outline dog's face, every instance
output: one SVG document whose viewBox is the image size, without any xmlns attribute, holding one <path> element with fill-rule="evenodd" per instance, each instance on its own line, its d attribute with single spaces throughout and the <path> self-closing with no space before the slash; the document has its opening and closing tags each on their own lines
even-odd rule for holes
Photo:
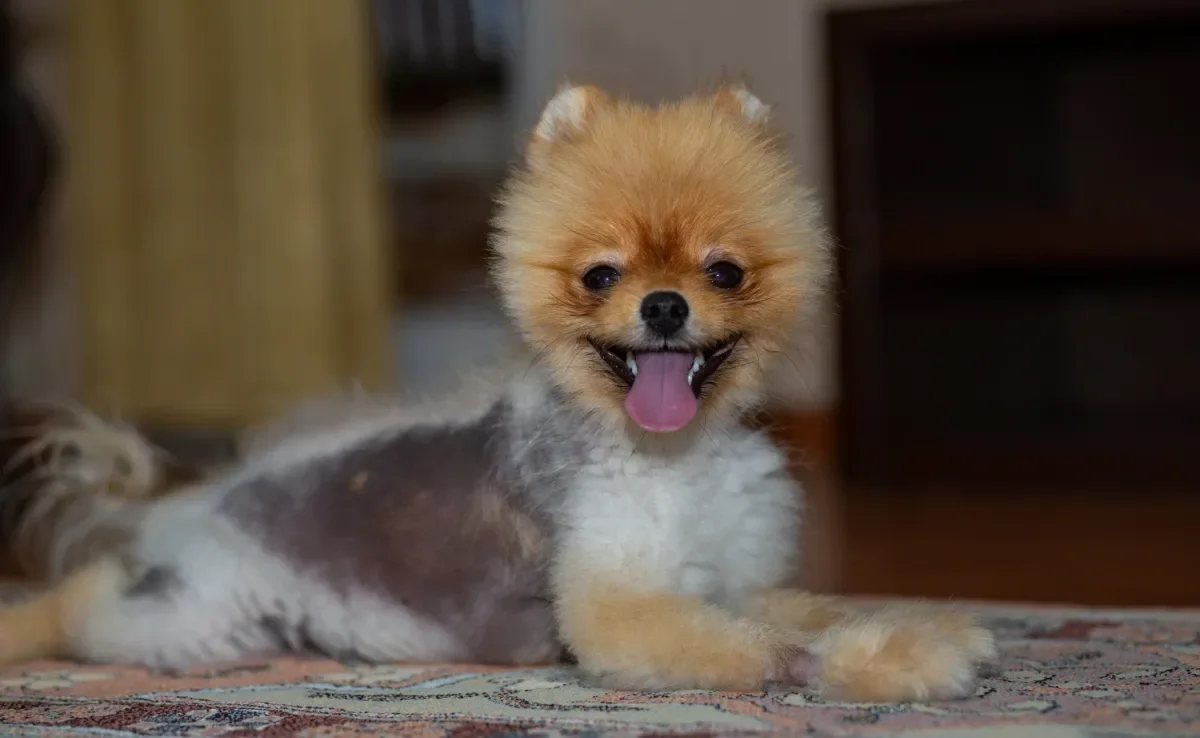
<svg viewBox="0 0 1200 738">
<path fill-rule="evenodd" d="M 827 270 L 827 247 L 811 204 L 796 184 L 786 155 L 766 127 L 766 107 L 744 88 L 728 88 L 713 95 L 654 108 L 613 100 L 594 88 L 576 87 L 561 91 L 548 105 L 531 138 L 526 166 L 508 183 L 497 219 L 495 276 L 506 306 L 530 345 L 575 402 L 623 423 L 627 417 L 649 432 L 676 432 L 702 417 L 708 423 L 732 420 L 763 399 L 765 367 L 786 352 Z"/>
</svg>

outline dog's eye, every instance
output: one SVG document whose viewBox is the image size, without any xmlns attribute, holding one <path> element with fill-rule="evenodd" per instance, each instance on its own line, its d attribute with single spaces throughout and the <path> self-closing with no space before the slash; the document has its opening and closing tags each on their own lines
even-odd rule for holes
<svg viewBox="0 0 1200 738">
<path fill-rule="evenodd" d="M 609 266 L 596 266 L 588 271 L 583 277 L 583 283 L 587 289 L 594 291 L 600 291 L 608 289 L 616 285 L 620 278 L 620 273 L 616 268 Z"/>
<path fill-rule="evenodd" d="M 744 274 L 741 268 L 729 262 L 717 262 L 708 267 L 706 273 L 712 284 L 719 289 L 733 289 L 740 285 L 743 279 Z"/>
</svg>

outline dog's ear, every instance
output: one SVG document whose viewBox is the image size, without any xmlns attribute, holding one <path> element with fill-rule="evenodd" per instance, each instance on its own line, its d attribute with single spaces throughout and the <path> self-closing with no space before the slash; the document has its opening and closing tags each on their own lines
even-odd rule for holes
<svg viewBox="0 0 1200 738">
<path fill-rule="evenodd" d="M 771 108 L 745 86 L 741 84 L 736 84 L 723 87 L 713 97 L 714 104 L 719 110 L 743 119 L 753 125 L 763 125 L 770 119 Z"/>
<path fill-rule="evenodd" d="M 589 123 L 601 109 L 609 104 L 610 98 L 597 87 L 587 85 L 571 86 L 562 86 L 545 107 L 528 143 L 528 157 L 531 163 L 536 163 L 558 144 L 572 139 L 585 132 Z"/>
</svg>

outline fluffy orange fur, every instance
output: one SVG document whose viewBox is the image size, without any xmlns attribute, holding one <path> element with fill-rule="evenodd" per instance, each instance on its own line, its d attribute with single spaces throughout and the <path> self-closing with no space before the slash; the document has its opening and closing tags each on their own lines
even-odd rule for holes
<svg viewBox="0 0 1200 738">
<path fill-rule="evenodd" d="M 5 664 L 52 657 L 67 657 L 71 655 L 71 634 L 76 631 L 84 613 L 92 606 L 98 594 L 112 589 L 125 581 L 126 573 L 115 558 L 109 556 L 79 568 L 50 589 L 25 602 L 0 610 L 0 664 Z"/>
<path fill-rule="evenodd" d="M 967 613 L 916 606 L 861 612 L 835 599 L 792 590 L 773 590 L 761 593 L 744 615 L 736 616 L 693 597 L 640 592 L 623 584 L 604 584 L 604 580 L 579 569 L 572 584 L 559 593 L 559 617 L 563 633 L 590 673 L 623 688 L 702 688 L 746 691 L 761 689 L 766 681 L 803 682 L 820 687 L 825 696 L 856 701 L 883 702 L 961 697 L 970 686 L 976 666 L 996 658 L 994 637 Z"/>
<path fill-rule="evenodd" d="M 549 112 L 529 142 L 528 167 L 514 176 L 502 196 L 494 247 L 500 257 L 494 271 L 512 318 L 579 403 L 623 421 L 624 389 L 616 387 L 587 340 L 630 345 L 639 327 L 638 304 L 649 291 L 668 288 L 684 295 L 691 309 L 690 323 L 697 334 L 710 338 L 742 335 L 734 358 L 720 369 L 720 380 L 711 382 L 700 413 L 728 418 L 762 399 L 764 366 L 792 345 L 794 333 L 828 272 L 828 250 L 813 206 L 795 180 L 784 146 L 766 123 L 747 114 L 737 88 L 656 107 L 615 100 L 593 87 L 577 87 L 567 101 L 574 109 Z M 745 281 L 737 290 L 715 291 L 705 276 L 706 267 L 719 260 L 734 262 L 745 271 Z M 580 278 L 596 264 L 620 267 L 621 282 L 602 297 L 585 290 Z"/>
<path fill-rule="evenodd" d="M 636 593 L 621 585 L 603 586 L 592 580 L 562 599 L 559 619 L 573 649 L 586 661 L 588 670 L 603 681 L 611 675 L 616 686 L 628 688 L 637 684 L 648 689 L 667 688 L 701 688 L 744 691 L 760 689 L 768 676 L 783 671 L 797 650 L 766 625 L 748 618 L 738 619 L 699 598 L 666 594 Z"/>
</svg>

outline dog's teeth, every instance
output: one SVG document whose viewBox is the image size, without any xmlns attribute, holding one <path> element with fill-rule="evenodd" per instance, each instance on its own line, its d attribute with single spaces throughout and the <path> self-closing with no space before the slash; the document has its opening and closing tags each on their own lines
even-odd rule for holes
<svg viewBox="0 0 1200 738">
<path fill-rule="evenodd" d="M 697 355 L 694 359 L 693 363 L 690 370 L 691 373 L 694 373 L 700 369 L 704 364 L 704 360 L 701 356 Z"/>
<path fill-rule="evenodd" d="M 626 364 L 629 370 L 634 377 L 637 377 L 638 369 L 636 361 L 632 353 L 627 356 L 626 360 Z"/>
</svg>

